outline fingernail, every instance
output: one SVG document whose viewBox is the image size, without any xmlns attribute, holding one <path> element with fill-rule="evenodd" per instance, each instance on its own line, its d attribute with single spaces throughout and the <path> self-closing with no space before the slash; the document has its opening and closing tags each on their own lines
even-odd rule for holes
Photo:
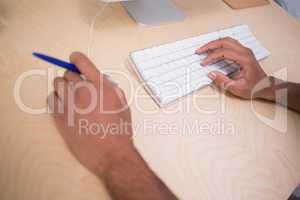
<svg viewBox="0 0 300 200">
<path fill-rule="evenodd" d="M 212 72 L 208 74 L 208 77 L 212 79 L 213 80 L 215 80 L 217 76 L 214 72 Z"/>
</svg>

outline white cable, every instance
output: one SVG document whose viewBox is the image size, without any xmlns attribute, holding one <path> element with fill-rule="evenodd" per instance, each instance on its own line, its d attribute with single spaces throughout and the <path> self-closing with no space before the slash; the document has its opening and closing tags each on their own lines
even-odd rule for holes
<svg viewBox="0 0 300 200">
<path fill-rule="evenodd" d="M 93 18 L 90 25 L 89 32 L 88 46 L 87 51 L 87 56 L 90 58 L 92 52 L 93 36 L 94 28 L 97 18 L 104 13 L 105 8 L 107 7 L 109 3 L 104 3 L 104 5 L 102 7 L 96 14 Z"/>
<path fill-rule="evenodd" d="M 90 25 L 89 32 L 89 38 L 88 43 L 87 54 L 88 58 L 91 58 L 92 51 L 93 37 L 94 28 L 97 18 L 103 14 L 105 9 L 109 4 L 107 1 L 102 7 L 96 14 L 93 18 Z M 105 74 L 103 75 L 114 84 L 117 86 L 119 85 L 113 80 L 112 79 L 109 75 Z"/>
</svg>

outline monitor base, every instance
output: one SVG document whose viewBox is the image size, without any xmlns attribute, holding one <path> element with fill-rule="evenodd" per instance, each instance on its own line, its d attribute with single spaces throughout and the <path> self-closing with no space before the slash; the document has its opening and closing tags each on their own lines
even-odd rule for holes
<svg viewBox="0 0 300 200">
<path fill-rule="evenodd" d="M 122 4 L 128 12 L 130 15 L 137 23 L 145 25 L 156 25 L 167 22 L 176 21 L 180 21 L 184 19 L 185 15 L 177 8 L 175 6 L 170 0 L 130 0 L 132 1 L 128 1 L 122 2 Z"/>
</svg>

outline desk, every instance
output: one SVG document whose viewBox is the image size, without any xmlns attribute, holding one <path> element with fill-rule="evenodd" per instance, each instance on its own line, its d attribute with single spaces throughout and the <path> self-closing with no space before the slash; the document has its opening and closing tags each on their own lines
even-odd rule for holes
<svg viewBox="0 0 300 200">
<path fill-rule="evenodd" d="M 138 128 L 135 140 L 136 145 L 155 172 L 180 196 L 190 199 L 286 199 L 300 180 L 300 119 L 298 114 L 288 111 L 286 131 L 278 131 L 284 124 L 282 120 L 270 122 L 270 127 L 256 116 L 273 117 L 276 110 L 283 114 L 285 109 L 262 102 L 255 102 L 255 112 L 252 111 L 249 102 L 230 97 L 226 97 L 226 103 L 222 108 L 227 112 L 221 112 L 220 95 L 213 88 L 206 88 L 194 94 L 198 103 L 188 108 L 183 105 L 182 109 L 174 113 L 174 108 L 179 104 L 188 105 L 192 100 L 191 95 L 166 109 L 173 112 L 167 115 L 165 109 L 160 110 L 150 98 L 130 99 L 134 121 L 138 124 L 147 123 L 160 123 L 177 124 L 180 129 L 184 123 L 192 123 L 198 120 L 202 123 L 227 125 L 231 123 L 235 130 L 230 134 L 218 134 L 214 131 L 194 136 L 171 135 L 166 138 L 165 129 L 151 133 L 146 129 Z M 30 55 L 33 49 L 66 59 L 73 50 L 87 51 L 89 40 L 89 28 L 92 19 L 102 6 L 95 0 L 48 0 L 33 1 L 1 0 L 0 5 L 0 70 L 2 75 L 0 86 L 2 97 L 0 105 L 1 112 L 0 157 L 1 161 L 0 178 L 0 198 L 4 200 L 35 199 L 110 199 L 100 181 L 83 168 L 69 153 L 53 124 L 51 117 L 47 114 L 33 115 L 22 112 L 14 100 L 14 83 L 22 73 L 32 69 L 45 69 L 50 66 L 35 59 Z M 129 98 L 135 92 L 145 96 L 144 90 L 138 90 L 139 84 L 126 67 L 126 60 L 130 51 L 162 43 L 169 42 L 239 24 L 248 24 L 258 38 L 273 54 L 270 58 L 262 62 L 263 67 L 269 74 L 284 68 L 288 69 L 288 81 L 299 81 L 300 23 L 290 17 L 282 10 L 274 4 L 262 7 L 236 11 L 232 10 L 219 0 L 178 0 L 177 4 L 187 13 L 187 19 L 183 22 L 148 28 L 140 27 L 133 22 L 119 4 L 109 6 L 95 24 L 90 58 L 98 65 L 107 70 L 116 70 L 126 73 L 133 84 L 131 91 L 128 82 L 118 75 L 114 75 L 115 79 L 120 82 Z M 21 88 L 21 96 L 24 103 L 32 108 L 40 108 L 46 106 L 47 81 L 45 77 L 35 76 L 25 80 Z M 206 114 L 195 109 L 196 105 L 214 113 Z M 151 112 L 144 115 L 143 109 Z"/>
</svg>

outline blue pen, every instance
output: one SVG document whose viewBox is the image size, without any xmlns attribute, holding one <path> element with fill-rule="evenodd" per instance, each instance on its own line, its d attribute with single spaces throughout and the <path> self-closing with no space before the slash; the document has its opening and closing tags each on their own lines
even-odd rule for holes
<svg viewBox="0 0 300 200">
<path fill-rule="evenodd" d="M 33 55 L 38 58 L 45 61 L 55 65 L 71 71 L 76 73 L 81 74 L 81 73 L 75 65 L 52 57 L 42 54 L 34 52 L 33 51 Z"/>
</svg>

